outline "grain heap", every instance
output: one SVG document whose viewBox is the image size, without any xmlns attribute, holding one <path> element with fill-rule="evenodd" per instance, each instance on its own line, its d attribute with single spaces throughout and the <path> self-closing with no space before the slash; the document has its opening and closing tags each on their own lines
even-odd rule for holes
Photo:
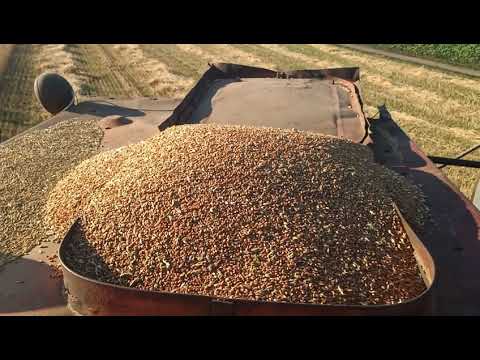
<svg viewBox="0 0 480 360">
<path fill-rule="evenodd" d="M 79 189 L 83 183 L 90 196 L 88 200 L 76 198 L 83 208 L 78 235 L 68 253 L 67 263 L 78 273 L 107 282 L 143 289 L 273 301 L 340 304 L 386 304 L 397 303 L 419 295 L 425 288 L 413 256 L 413 252 L 387 191 L 377 180 L 369 148 L 338 138 L 291 130 L 205 125 L 171 127 L 154 138 L 88 160 L 90 164 L 106 162 L 108 170 L 102 172 L 103 179 L 98 181 L 93 168 L 82 164 L 62 181 L 64 190 L 67 178 L 76 183 L 72 188 Z M 56 191 L 48 211 L 49 220 L 60 228 L 68 222 L 68 214 L 58 215 L 57 209 L 64 206 Z"/>
<path fill-rule="evenodd" d="M 59 181 L 55 188 L 51 191 L 45 211 L 48 224 L 55 232 L 58 239 L 62 239 L 75 220 L 81 213 L 83 208 L 90 200 L 91 195 L 99 188 L 103 186 L 114 177 L 121 168 L 125 159 L 130 156 L 135 146 L 128 146 L 101 153 L 82 162 L 70 173 Z M 370 165 L 376 176 L 385 187 L 387 191 L 403 215 L 409 223 L 418 232 L 423 231 L 423 227 L 429 216 L 429 212 L 424 195 L 421 190 L 406 178 L 385 167 L 373 162 L 373 156 L 365 151 L 364 156 L 369 156 L 372 162 Z"/>
<path fill-rule="evenodd" d="M 96 152 L 100 144 L 103 132 L 95 124 L 95 120 L 81 120 L 73 119 L 58 124 L 46 129 L 32 131 L 0 145 L 0 266 L 30 251 L 33 247 L 50 238 L 49 229 L 44 226 L 43 220 L 44 216 L 43 209 L 48 197 L 48 193 L 65 173 L 76 165 Z"/>
</svg>

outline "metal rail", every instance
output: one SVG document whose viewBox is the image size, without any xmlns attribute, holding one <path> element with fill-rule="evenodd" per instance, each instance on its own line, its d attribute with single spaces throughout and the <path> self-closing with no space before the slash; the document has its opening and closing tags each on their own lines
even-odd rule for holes
<svg viewBox="0 0 480 360">
<path fill-rule="evenodd" d="M 480 148 L 480 144 L 477 144 L 464 152 L 458 155 L 455 159 L 461 159 L 472 152 Z M 439 166 L 440 169 L 448 165 L 446 164 L 442 164 L 444 165 Z"/>
<path fill-rule="evenodd" d="M 443 167 L 449 165 L 466 167 L 473 168 L 480 168 L 480 161 L 467 160 L 459 159 L 455 159 L 443 157 L 432 156 L 428 156 L 429 159 L 433 162 L 437 164 L 443 164 L 442 168 Z"/>
</svg>

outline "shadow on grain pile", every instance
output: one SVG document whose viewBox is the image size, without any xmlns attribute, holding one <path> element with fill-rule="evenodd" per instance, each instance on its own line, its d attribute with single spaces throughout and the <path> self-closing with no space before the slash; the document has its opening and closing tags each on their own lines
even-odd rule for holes
<svg viewBox="0 0 480 360">
<path fill-rule="evenodd" d="M 94 273 L 97 278 L 102 278 L 102 280 L 112 284 L 123 286 L 130 286 L 127 277 L 115 274 L 105 262 L 103 258 L 91 244 L 86 240 L 83 227 L 79 220 L 72 225 L 70 241 L 66 244 L 64 252 L 63 252 L 65 264 L 73 271 L 83 276 L 91 278 Z"/>
</svg>

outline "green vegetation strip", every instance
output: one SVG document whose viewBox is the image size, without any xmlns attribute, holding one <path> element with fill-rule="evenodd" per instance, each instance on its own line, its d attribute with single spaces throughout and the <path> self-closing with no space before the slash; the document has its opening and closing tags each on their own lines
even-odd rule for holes
<svg viewBox="0 0 480 360">
<path fill-rule="evenodd" d="M 466 66 L 475 69 L 480 69 L 480 44 L 378 44 L 373 46 L 378 48 L 392 51 L 408 55 L 426 58 L 426 59 L 443 61 L 453 65 L 457 65 Z"/>
</svg>

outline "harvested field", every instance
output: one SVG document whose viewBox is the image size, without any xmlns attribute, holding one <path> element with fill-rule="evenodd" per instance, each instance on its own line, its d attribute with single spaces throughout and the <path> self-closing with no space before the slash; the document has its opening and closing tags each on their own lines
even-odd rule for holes
<svg viewBox="0 0 480 360">
<path fill-rule="evenodd" d="M 34 98 L 33 87 L 34 80 L 38 73 L 35 69 L 35 58 L 34 47 L 31 45 L 16 45 L 13 49 L 10 58 L 2 76 L 2 85 L 0 93 L 0 141 L 3 141 L 25 130 L 47 118 L 48 114 L 44 112 Z"/>
<path fill-rule="evenodd" d="M 8 64 L 9 58 L 10 60 L 10 55 L 13 49 L 14 45 L 8 44 L 0 44 L 0 76 L 2 75 Z"/>
<path fill-rule="evenodd" d="M 187 78 L 171 73 L 163 62 L 159 61 L 154 58 L 150 58 L 145 54 L 140 45 L 130 44 L 115 45 L 111 51 L 112 53 L 116 52 L 118 58 L 128 59 L 124 64 L 124 70 L 132 70 L 132 77 L 139 79 L 139 83 L 143 83 L 147 93 L 146 97 L 149 91 L 151 95 L 165 96 L 175 98 L 180 98 L 184 97 L 194 84 L 193 78 Z M 104 48 L 108 49 L 108 45 Z"/>
<path fill-rule="evenodd" d="M 25 135 L 0 145 L 0 266 L 9 261 L 28 252 L 34 247 L 44 241 L 52 239 L 53 232 L 43 222 L 44 216 L 43 209 L 48 197 L 48 194 L 62 176 L 81 161 L 93 155 L 99 146 L 103 133 L 93 120 L 77 120 L 73 119 L 59 124 L 47 129 L 33 131 Z"/>
<path fill-rule="evenodd" d="M 389 193 L 377 177 L 382 168 L 374 163 L 369 148 L 339 138 L 291 130 L 205 125 L 172 127 L 141 143 L 100 155 L 108 169 L 98 176 L 97 159 L 93 158 L 79 165 L 62 183 L 50 202 L 50 221 L 61 227 L 71 222 L 72 209 L 82 205 L 80 235 L 69 251 L 68 264 L 82 274 L 108 282 L 144 289 L 274 301 L 331 304 L 393 304 L 418 296 L 425 288 L 413 255 L 413 251 L 394 209 Z M 66 214 L 62 209 L 80 192 L 88 201 L 77 200 Z M 362 204 L 360 209 L 351 204 Z"/>
<path fill-rule="evenodd" d="M 39 72 L 54 71 L 67 78 L 72 85 L 75 92 L 79 92 L 81 88 L 81 84 L 86 80 L 78 74 L 75 67 L 72 53 L 67 51 L 67 45 L 61 44 L 57 44 L 55 45 L 34 45 L 40 49 L 34 49 L 37 57 L 35 60 L 38 65 Z"/>
<path fill-rule="evenodd" d="M 288 69 L 351 66 L 360 66 L 362 79 L 360 83 L 369 115 L 376 113 L 374 106 L 386 102 L 394 117 L 412 138 L 429 154 L 441 156 L 454 156 L 480 140 L 480 80 L 331 45 L 271 45 L 213 45 L 209 44 L 123 45 L 82 44 L 54 45 L 15 45 L 2 77 L 2 88 L 0 92 L 0 142 L 49 117 L 35 102 L 32 89 L 35 76 L 43 69 L 61 72 L 78 88 L 80 96 L 106 96 L 123 97 L 146 96 L 164 96 L 182 98 L 207 68 L 207 62 L 234 62 L 275 69 Z M 470 169 L 447 167 L 445 172 L 461 191 L 470 196 L 478 171 Z M 480 154 L 472 154 L 466 158 L 480 160 Z"/>
<path fill-rule="evenodd" d="M 0 46 L 0 95 L 2 92 L 2 88 L 5 87 L 6 81 L 6 77 L 5 72 L 7 71 L 10 61 L 12 61 L 11 56 L 14 49 L 14 45 L 10 44 L 4 44 Z M 0 143 L 2 140 L 2 133 L 6 133 L 9 135 L 4 137 L 6 138 L 12 136 L 13 136 L 12 132 L 8 130 L 8 126 L 4 120 L 5 116 L 2 111 L 2 108 L 0 107 L 0 123 Z"/>
</svg>

